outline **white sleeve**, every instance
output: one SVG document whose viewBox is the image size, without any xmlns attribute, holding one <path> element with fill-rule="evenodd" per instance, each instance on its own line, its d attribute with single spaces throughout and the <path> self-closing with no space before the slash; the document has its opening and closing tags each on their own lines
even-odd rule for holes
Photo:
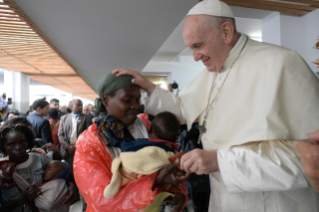
<svg viewBox="0 0 319 212">
<path fill-rule="evenodd" d="M 234 146 L 228 149 L 217 151 L 219 168 L 224 182 L 229 193 L 265 191 L 280 191 L 304 188 L 308 187 L 308 185 L 299 156 L 294 147 L 296 142 L 295 141 L 281 140 L 273 140 L 269 141 L 253 142 L 238 146 Z"/>
<path fill-rule="evenodd" d="M 169 91 L 156 86 L 156 87 L 151 96 L 147 97 L 146 102 L 145 112 L 154 116 L 161 112 L 168 111 L 176 115 L 181 124 L 186 124 L 185 112 L 184 112 L 182 104 L 179 98 Z"/>
</svg>

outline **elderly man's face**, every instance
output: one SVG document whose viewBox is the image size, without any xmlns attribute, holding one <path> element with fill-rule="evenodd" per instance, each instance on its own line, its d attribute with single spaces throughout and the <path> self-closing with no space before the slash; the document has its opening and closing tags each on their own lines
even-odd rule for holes
<svg viewBox="0 0 319 212">
<path fill-rule="evenodd" d="M 73 106 L 73 110 L 72 110 L 74 114 L 81 113 L 82 113 L 82 107 L 83 105 L 81 100 L 77 100 Z"/>
<path fill-rule="evenodd" d="M 83 113 L 85 114 L 89 114 L 89 108 L 85 106 L 83 109 Z"/>
<path fill-rule="evenodd" d="M 201 60 L 206 67 L 210 72 L 217 72 L 222 68 L 223 64 L 227 57 L 224 53 L 225 44 L 224 42 L 222 33 L 217 29 L 213 29 L 205 27 L 203 23 L 204 15 L 194 15 L 192 16 L 188 16 L 185 22 L 183 30 L 183 38 L 186 45 L 192 50 L 193 54 L 194 60 L 197 61 Z"/>
<path fill-rule="evenodd" d="M 89 108 L 90 110 L 90 112 L 94 113 L 95 110 L 94 106 L 91 105 Z"/>
</svg>

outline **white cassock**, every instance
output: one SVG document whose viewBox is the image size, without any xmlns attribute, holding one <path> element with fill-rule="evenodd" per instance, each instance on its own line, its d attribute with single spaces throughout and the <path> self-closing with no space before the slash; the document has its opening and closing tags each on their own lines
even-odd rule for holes
<svg viewBox="0 0 319 212">
<path fill-rule="evenodd" d="M 296 140 L 307 139 L 307 133 L 319 130 L 319 84 L 318 80 L 303 59 L 296 52 L 277 46 L 253 41 L 243 34 L 226 60 L 222 69 L 217 76 L 215 85 L 211 94 L 211 100 L 218 94 L 209 111 L 206 123 L 207 130 L 202 139 L 204 150 L 218 150 L 218 160 L 220 172 L 210 173 L 211 194 L 209 211 L 218 212 L 298 212 L 319 211 L 319 197 L 310 184 L 308 179 L 304 173 L 300 159 L 294 147 Z M 147 101 L 146 112 L 154 115 L 163 111 L 170 111 L 177 115 L 181 123 L 185 123 L 190 127 L 193 122 L 198 121 L 201 125 L 204 117 L 215 73 L 209 72 L 205 69 L 185 88 L 179 97 L 175 97 L 172 93 L 157 87 Z M 242 48 L 243 50 L 238 59 L 230 70 L 231 64 L 235 61 Z"/>
</svg>

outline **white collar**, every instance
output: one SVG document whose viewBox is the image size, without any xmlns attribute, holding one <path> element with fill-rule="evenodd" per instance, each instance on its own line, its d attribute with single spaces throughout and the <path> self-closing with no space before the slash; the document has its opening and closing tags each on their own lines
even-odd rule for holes
<svg viewBox="0 0 319 212">
<path fill-rule="evenodd" d="M 229 52 L 229 56 L 237 47 L 238 49 L 239 44 L 243 42 L 244 40 L 244 35 L 243 37 L 241 33 L 239 33 L 240 35 L 240 37 L 233 48 L 232 49 L 230 53 Z"/>
</svg>

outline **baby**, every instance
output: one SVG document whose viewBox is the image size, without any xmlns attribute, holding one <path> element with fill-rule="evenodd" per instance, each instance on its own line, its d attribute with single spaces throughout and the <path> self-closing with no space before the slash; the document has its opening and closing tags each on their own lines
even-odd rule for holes
<svg viewBox="0 0 319 212">
<path fill-rule="evenodd" d="M 162 112 L 156 116 L 151 124 L 149 131 L 149 138 L 142 138 L 135 140 L 124 139 L 121 145 L 121 152 L 120 156 L 114 159 L 112 163 L 112 171 L 113 175 L 110 184 L 104 189 L 104 196 L 109 199 L 113 198 L 117 194 L 119 187 L 129 182 L 130 180 L 137 179 L 142 176 L 152 174 L 158 171 L 162 168 L 169 165 L 176 160 L 177 157 L 174 154 L 178 144 L 175 142 L 181 125 L 175 115 L 169 112 Z M 179 153 L 178 157 L 181 157 L 183 153 Z M 168 159 L 174 156 L 173 160 Z"/>
<path fill-rule="evenodd" d="M 70 172 L 70 168 L 68 164 L 57 160 L 53 160 L 47 164 L 46 170 L 43 175 L 43 181 L 44 183 L 38 186 L 42 194 L 36 198 L 35 203 L 39 210 L 43 212 L 69 212 L 69 205 L 63 205 L 63 201 L 65 200 L 68 190 L 67 182 Z"/>
<path fill-rule="evenodd" d="M 45 173 L 44 171 L 43 178 L 43 182 L 47 182 L 54 179 L 61 178 L 67 180 L 70 172 L 70 168 L 68 164 L 57 160 L 54 160 L 47 164 L 47 167 Z"/>
</svg>

